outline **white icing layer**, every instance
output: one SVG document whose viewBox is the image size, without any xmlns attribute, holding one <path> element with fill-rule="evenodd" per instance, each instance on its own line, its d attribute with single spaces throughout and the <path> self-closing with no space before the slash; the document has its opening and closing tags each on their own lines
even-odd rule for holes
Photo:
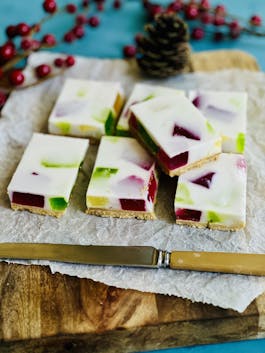
<svg viewBox="0 0 265 353">
<path fill-rule="evenodd" d="M 189 99 L 194 102 L 195 105 L 211 123 L 215 129 L 221 133 L 223 139 L 222 144 L 222 152 L 244 153 L 247 113 L 247 93 L 243 92 L 207 91 L 201 90 L 199 91 L 189 91 Z"/>
<path fill-rule="evenodd" d="M 145 101 L 155 97 L 175 95 L 176 94 L 180 94 L 184 95 L 185 93 L 184 91 L 178 90 L 172 88 L 145 84 L 141 84 L 139 83 L 134 86 L 133 90 L 126 103 L 119 119 L 117 126 L 117 135 L 119 132 L 124 133 L 130 134 L 128 121 L 130 114 L 130 107 L 135 104 Z"/>
<path fill-rule="evenodd" d="M 47 135 L 39 133 L 34 133 L 14 174 L 8 188 L 8 194 L 11 202 L 19 203 L 13 200 L 13 196 L 14 192 L 43 196 L 45 200 L 43 209 L 49 210 L 53 210 L 50 198 L 61 198 L 68 203 L 72 189 L 76 179 L 80 165 L 84 158 L 89 144 L 89 140 L 67 137 Z"/>
<path fill-rule="evenodd" d="M 118 82 L 114 82 L 92 81 L 76 79 L 67 79 L 58 98 L 49 118 L 49 132 L 57 134 L 77 136 L 100 138 L 103 134 L 108 134 L 110 125 L 115 126 L 115 122 L 117 118 L 118 111 L 115 111 L 115 104 L 117 99 L 123 100 L 123 92 L 121 86 Z"/>
<path fill-rule="evenodd" d="M 142 147 L 135 139 L 128 137 L 119 137 L 103 136 L 101 140 L 96 160 L 87 191 L 87 208 L 101 208 L 119 210 L 125 209 L 119 199 L 134 200 L 142 200 L 145 207 L 144 211 L 153 212 L 154 203 L 149 196 L 149 183 L 153 174 L 156 180 L 156 190 L 157 188 L 157 179 L 154 160 Z"/>
<path fill-rule="evenodd" d="M 181 218 L 181 210 L 185 209 L 199 211 L 201 212 L 199 223 L 225 226 L 233 228 L 245 224 L 246 210 L 246 163 L 243 156 L 236 154 L 231 154 L 221 153 L 217 160 L 206 164 L 199 168 L 194 169 L 181 175 L 178 180 L 178 184 L 175 199 L 175 213 L 180 212 L 180 220 Z"/>
</svg>

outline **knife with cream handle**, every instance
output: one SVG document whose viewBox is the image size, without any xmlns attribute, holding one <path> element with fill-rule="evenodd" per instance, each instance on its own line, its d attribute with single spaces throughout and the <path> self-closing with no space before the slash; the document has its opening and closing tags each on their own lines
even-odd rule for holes
<svg viewBox="0 0 265 353">
<path fill-rule="evenodd" d="M 250 275 L 265 276 L 265 254 L 210 252 L 188 251 L 175 251 L 169 252 L 157 249 L 150 246 L 119 246 L 97 245 L 76 245 L 62 244 L 40 243 L 0 243 L 0 259 L 16 259 L 39 260 L 47 260 L 61 262 L 82 264 L 95 265 L 125 266 L 130 267 L 161 268 L 167 268 L 177 270 L 187 270 L 228 273 Z"/>
</svg>

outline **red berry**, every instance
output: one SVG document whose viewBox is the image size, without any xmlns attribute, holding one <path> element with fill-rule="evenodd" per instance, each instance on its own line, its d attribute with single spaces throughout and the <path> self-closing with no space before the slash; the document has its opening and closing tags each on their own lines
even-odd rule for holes
<svg viewBox="0 0 265 353">
<path fill-rule="evenodd" d="M 31 30 L 30 26 L 25 23 L 19 23 L 17 26 L 17 34 L 21 36 L 27 36 L 30 32 L 30 28 Z"/>
<path fill-rule="evenodd" d="M 229 34 L 231 39 L 236 39 L 240 36 L 241 32 L 240 26 L 239 28 L 231 29 Z"/>
<path fill-rule="evenodd" d="M 143 38 L 143 34 L 141 33 L 137 33 L 134 38 L 134 39 L 137 44 L 141 43 L 141 42 Z"/>
<path fill-rule="evenodd" d="M 215 16 L 213 23 L 215 26 L 221 26 L 225 24 L 225 18 L 222 16 Z"/>
<path fill-rule="evenodd" d="M 63 38 L 65 42 L 69 43 L 73 42 L 76 38 L 73 32 L 71 31 L 66 33 L 65 32 L 64 38 Z"/>
<path fill-rule="evenodd" d="M 121 7 L 121 1 L 119 0 L 114 0 L 113 5 L 114 8 L 116 9 L 120 9 Z"/>
<path fill-rule="evenodd" d="M 15 55 L 16 53 L 14 44 L 11 42 L 7 42 L 1 47 L 0 48 L 0 58 L 4 60 L 5 61 L 12 59 Z"/>
<path fill-rule="evenodd" d="M 89 0 L 83 0 L 82 3 L 83 8 L 84 7 L 88 7 L 89 4 Z"/>
<path fill-rule="evenodd" d="M 88 19 L 88 24 L 92 27 L 97 27 L 100 23 L 100 21 L 98 17 L 97 16 L 93 16 Z"/>
<path fill-rule="evenodd" d="M 76 38 L 82 38 L 84 36 L 85 32 L 83 26 L 79 25 L 77 26 L 75 26 L 72 31 L 73 31 L 74 34 Z"/>
<path fill-rule="evenodd" d="M 18 86 L 22 84 L 23 84 L 23 83 L 25 79 L 24 75 L 22 71 L 18 69 L 16 69 L 12 71 L 9 75 L 9 83 L 10 81 L 11 85 Z"/>
<path fill-rule="evenodd" d="M 226 11 L 225 6 L 223 5 L 217 5 L 215 8 L 215 13 L 219 15 L 225 15 Z"/>
<path fill-rule="evenodd" d="M 200 18 L 202 23 L 207 24 L 209 24 L 213 22 L 213 16 L 207 12 L 204 13 L 203 12 Z"/>
<path fill-rule="evenodd" d="M 224 36 L 224 33 L 220 31 L 218 31 L 214 33 L 214 38 L 213 36 L 214 41 L 218 42 L 223 40 Z"/>
<path fill-rule="evenodd" d="M 191 35 L 193 39 L 198 40 L 199 40 L 203 38 L 205 33 L 204 32 L 203 28 L 199 27 L 197 27 L 193 29 Z"/>
<path fill-rule="evenodd" d="M 153 4 L 149 4 L 148 7 L 148 11 L 151 17 L 153 18 L 157 15 L 163 12 L 163 7 L 159 5 Z"/>
<path fill-rule="evenodd" d="M 232 30 L 233 29 L 238 29 L 240 26 L 237 20 L 233 20 L 232 22 L 228 24 L 230 29 Z"/>
<path fill-rule="evenodd" d="M 229 34 L 231 39 L 235 39 L 239 37 L 241 33 L 241 28 L 237 20 L 233 20 L 229 25 L 230 30 Z"/>
<path fill-rule="evenodd" d="M 77 10 L 77 6 L 74 4 L 71 3 L 66 5 L 66 10 L 67 12 L 72 14 L 76 12 Z"/>
<path fill-rule="evenodd" d="M 27 38 L 23 39 L 22 40 L 20 46 L 23 50 L 29 50 L 32 46 L 32 40 Z"/>
<path fill-rule="evenodd" d="M 51 67 L 49 65 L 45 64 L 40 64 L 42 65 L 38 65 L 35 69 L 36 74 L 38 78 L 42 78 L 50 74 L 51 70 Z"/>
<path fill-rule="evenodd" d="M 54 35 L 50 34 L 45 34 L 47 35 L 44 35 L 41 42 L 46 45 L 50 46 L 54 46 L 56 43 L 56 39 Z"/>
<path fill-rule="evenodd" d="M 81 25 L 86 24 L 87 20 L 85 15 L 80 14 L 76 16 L 76 23 L 77 25 Z"/>
<path fill-rule="evenodd" d="M 197 18 L 199 13 L 197 6 L 190 4 L 192 5 L 188 5 L 185 11 L 185 16 L 187 20 L 193 20 Z"/>
<path fill-rule="evenodd" d="M 75 65 L 75 58 L 72 56 L 67 56 L 66 60 L 65 58 L 65 63 L 67 67 L 71 67 L 71 66 Z"/>
<path fill-rule="evenodd" d="M 200 7 L 200 10 L 204 10 L 202 11 L 209 10 L 211 8 L 210 4 L 208 0 L 201 0 L 199 7 Z"/>
<path fill-rule="evenodd" d="M 178 11 L 182 10 L 183 6 L 182 2 L 178 0 L 175 0 L 175 1 L 169 4 L 167 8 L 167 11 L 168 13 L 173 12 L 180 12 Z"/>
<path fill-rule="evenodd" d="M 126 45 L 125 47 L 124 45 L 123 51 L 123 55 L 128 58 L 132 58 L 135 57 L 136 53 L 136 47 L 132 45 Z"/>
<path fill-rule="evenodd" d="M 57 58 L 54 60 L 54 64 L 55 66 L 60 68 L 64 66 L 64 60 L 61 58 Z"/>
<path fill-rule="evenodd" d="M 250 24 L 254 26 L 261 26 L 262 22 L 262 21 L 261 17 L 257 15 L 253 15 L 250 19 Z"/>
<path fill-rule="evenodd" d="M 17 26 L 11 25 L 6 28 L 6 33 L 9 39 L 10 38 L 14 38 L 17 34 Z"/>
<path fill-rule="evenodd" d="M 7 96 L 4 92 L 0 91 L 0 109 L 3 107 L 7 99 Z"/>
<path fill-rule="evenodd" d="M 49 13 L 53 14 L 52 13 L 56 12 L 57 8 L 57 4 L 56 4 L 55 0 L 45 0 L 43 4 L 43 10 L 44 8 L 45 12 Z"/>
<path fill-rule="evenodd" d="M 97 10 L 99 11 L 103 11 L 104 10 L 104 6 L 103 2 L 99 2 L 97 5 Z"/>
<path fill-rule="evenodd" d="M 40 42 L 37 40 L 33 39 L 32 41 L 32 45 L 31 49 L 34 50 L 38 50 L 40 47 Z"/>
</svg>

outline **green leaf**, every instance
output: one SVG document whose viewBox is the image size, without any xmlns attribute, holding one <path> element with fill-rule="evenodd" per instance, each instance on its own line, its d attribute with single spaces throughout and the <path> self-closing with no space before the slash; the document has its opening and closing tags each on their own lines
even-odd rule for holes
<svg viewBox="0 0 265 353">
<path fill-rule="evenodd" d="M 49 198 L 49 202 L 52 209 L 56 211 L 62 211 L 67 208 L 68 204 L 68 202 L 62 197 L 52 197 L 54 198 Z"/>
<path fill-rule="evenodd" d="M 245 135 L 244 133 L 240 133 L 237 135 L 236 144 L 236 149 L 238 153 L 242 153 L 244 152 L 245 142 Z"/>
</svg>

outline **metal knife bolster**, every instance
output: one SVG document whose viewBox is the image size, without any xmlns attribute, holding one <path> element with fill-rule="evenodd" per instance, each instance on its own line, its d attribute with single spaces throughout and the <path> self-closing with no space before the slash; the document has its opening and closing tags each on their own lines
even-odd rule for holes
<svg viewBox="0 0 265 353">
<path fill-rule="evenodd" d="M 170 267 L 170 252 L 162 250 L 158 250 L 157 249 L 158 253 L 157 268 L 166 268 Z"/>
</svg>

